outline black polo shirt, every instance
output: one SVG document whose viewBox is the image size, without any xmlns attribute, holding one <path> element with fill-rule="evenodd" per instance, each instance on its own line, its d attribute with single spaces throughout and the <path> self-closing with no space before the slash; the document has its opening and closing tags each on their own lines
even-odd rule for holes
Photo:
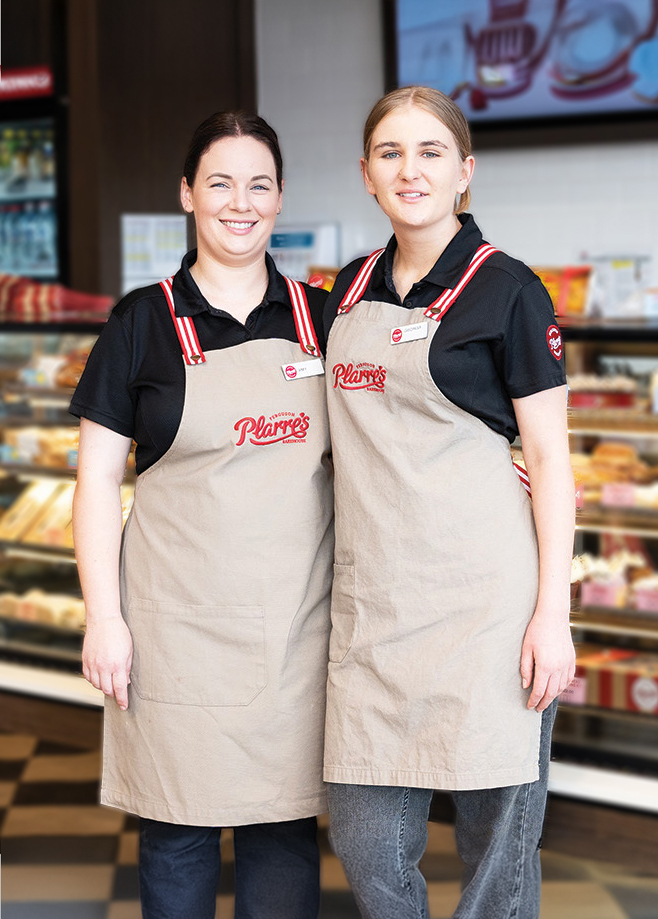
<svg viewBox="0 0 658 919">
<path fill-rule="evenodd" d="M 519 433 L 511 400 L 565 384 L 566 380 L 563 354 L 550 297 L 538 277 L 523 263 L 500 252 L 489 257 L 444 317 L 429 349 L 429 370 L 438 389 L 454 404 L 480 419 L 512 442 Z M 455 287 L 484 238 L 471 215 L 460 215 L 461 229 L 451 241 L 428 274 L 411 288 L 402 304 L 393 284 L 393 259 L 397 244 L 395 236 L 391 238 L 382 257 L 378 260 L 362 299 L 398 304 L 408 308 L 428 308 L 445 289 Z M 360 258 L 348 265 L 338 276 L 325 308 L 325 331 L 327 339 L 334 321 L 349 321 L 350 313 L 336 320 L 336 310 L 365 259 Z"/>
<path fill-rule="evenodd" d="M 173 443 L 181 421 L 185 395 L 185 368 L 175 327 L 163 292 L 159 283 L 131 292 L 115 306 L 92 351 L 70 406 L 71 414 L 89 419 L 136 441 L 136 470 L 141 473 L 164 455 Z M 263 302 L 250 313 L 244 325 L 226 312 L 213 308 L 202 295 L 190 273 L 190 268 L 196 260 L 196 249 L 184 257 L 173 283 L 177 316 L 192 316 L 202 350 L 209 351 L 232 347 L 257 339 L 279 338 L 294 341 L 298 340 L 288 288 L 270 256 L 266 254 L 269 283 Z M 304 285 L 320 348 L 324 354 L 325 341 L 322 326 L 322 312 L 327 295 L 326 291 Z"/>
</svg>

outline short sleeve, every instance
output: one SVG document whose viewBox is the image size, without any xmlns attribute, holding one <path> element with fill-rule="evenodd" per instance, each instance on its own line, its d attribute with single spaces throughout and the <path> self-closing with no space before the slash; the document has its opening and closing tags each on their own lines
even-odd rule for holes
<svg viewBox="0 0 658 919">
<path fill-rule="evenodd" d="M 561 334 L 555 319 L 552 302 L 540 279 L 536 278 L 520 288 L 510 308 L 502 335 L 492 346 L 493 359 L 510 398 L 519 398 L 566 384 L 566 377 L 563 344 Z"/>
<path fill-rule="evenodd" d="M 106 323 L 90 354 L 84 371 L 75 392 L 69 408 L 70 413 L 78 417 L 88 419 L 127 437 L 134 437 L 135 410 L 130 388 L 130 382 L 132 347 L 131 334 L 121 318 L 114 311 Z"/>
</svg>

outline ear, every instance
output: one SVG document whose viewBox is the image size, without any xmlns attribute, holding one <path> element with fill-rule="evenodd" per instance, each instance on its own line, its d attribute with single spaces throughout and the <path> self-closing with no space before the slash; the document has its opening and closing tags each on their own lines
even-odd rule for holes
<svg viewBox="0 0 658 919">
<path fill-rule="evenodd" d="M 362 174 L 366 188 L 369 194 L 375 196 L 375 190 L 373 185 L 370 179 L 368 169 L 368 163 L 365 157 L 361 157 L 360 162 L 360 166 Z"/>
<path fill-rule="evenodd" d="M 282 204 L 283 190 L 285 186 L 285 180 L 282 179 L 281 185 L 281 189 L 279 192 L 277 206 L 277 214 L 281 213 L 282 208 Z"/>
<path fill-rule="evenodd" d="M 186 177 L 183 177 L 181 181 L 180 198 L 182 207 L 186 213 L 193 213 L 194 210 L 191 197 L 191 190 L 188 184 Z"/>
<path fill-rule="evenodd" d="M 470 183 L 473 175 L 475 164 L 474 156 L 468 156 L 462 163 L 461 174 L 457 188 L 460 194 L 464 192 Z"/>
</svg>

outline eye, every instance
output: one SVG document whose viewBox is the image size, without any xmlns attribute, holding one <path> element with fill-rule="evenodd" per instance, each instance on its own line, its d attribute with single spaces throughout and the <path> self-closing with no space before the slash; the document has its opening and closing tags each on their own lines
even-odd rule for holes
<svg viewBox="0 0 658 919">
<path fill-rule="evenodd" d="M 265 192 L 266 192 L 270 190 L 269 186 L 261 185 L 255 185 L 252 190 L 256 191 Z"/>
<path fill-rule="evenodd" d="M 383 160 L 384 159 L 389 159 L 398 158 L 400 154 L 396 151 L 388 151 L 382 155 Z"/>
<path fill-rule="evenodd" d="M 423 152 L 422 156 L 426 158 L 436 158 L 440 157 L 440 155 L 437 151 L 428 150 Z"/>
<path fill-rule="evenodd" d="M 210 187 L 215 188 L 228 188 L 227 184 L 223 182 L 219 181 L 212 183 Z"/>
</svg>

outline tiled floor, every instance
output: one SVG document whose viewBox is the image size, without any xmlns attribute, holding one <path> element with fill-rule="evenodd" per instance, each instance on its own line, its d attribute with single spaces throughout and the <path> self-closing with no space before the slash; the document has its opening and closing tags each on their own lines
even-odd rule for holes
<svg viewBox="0 0 658 919">
<path fill-rule="evenodd" d="M 1 734 L 0 739 L 0 807 L 2 855 L 2 902 L 4 919 L 140 919 L 136 873 L 137 845 L 137 820 L 116 810 L 97 806 L 100 755 L 46 742 L 31 736 Z M 543 850 L 544 883 L 541 919 L 658 919 L 658 864 L 654 875 L 633 874 L 617 866 L 569 857 Z M 428 883 L 432 919 L 449 919 L 459 899 L 460 866 L 450 825 L 431 823 L 429 848 L 422 864 Z M 326 821 L 322 821 L 322 919 L 358 919 L 358 915 L 338 860 L 331 853 L 326 842 Z M 225 832 L 222 844 L 224 868 L 217 899 L 217 919 L 232 919 L 232 855 L 231 832 Z"/>
</svg>

